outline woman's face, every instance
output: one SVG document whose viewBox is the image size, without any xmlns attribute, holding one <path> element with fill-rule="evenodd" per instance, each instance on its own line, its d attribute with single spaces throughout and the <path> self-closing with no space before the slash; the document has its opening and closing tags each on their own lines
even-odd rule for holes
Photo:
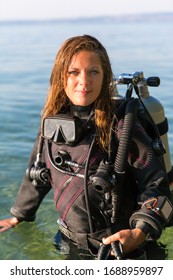
<svg viewBox="0 0 173 280">
<path fill-rule="evenodd" d="M 74 105 L 87 106 L 94 102 L 100 94 L 102 86 L 103 80 L 103 71 L 100 59 L 97 53 L 92 52 L 88 51 L 81 51 L 73 56 L 67 72 L 65 90 L 66 94 L 71 101 Z"/>
</svg>

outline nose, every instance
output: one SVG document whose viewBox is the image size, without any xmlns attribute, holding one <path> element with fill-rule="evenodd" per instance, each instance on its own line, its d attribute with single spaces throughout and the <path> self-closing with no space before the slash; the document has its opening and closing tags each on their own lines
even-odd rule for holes
<svg viewBox="0 0 173 280">
<path fill-rule="evenodd" d="M 84 87 L 88 85 L 89 83 L 89 78 L 87 73 L 86 72 L 82 72 L 80 76 L 80 82 L 79 80 L 80 84 L 80 85 L 84 86 Z"/>
</svg>

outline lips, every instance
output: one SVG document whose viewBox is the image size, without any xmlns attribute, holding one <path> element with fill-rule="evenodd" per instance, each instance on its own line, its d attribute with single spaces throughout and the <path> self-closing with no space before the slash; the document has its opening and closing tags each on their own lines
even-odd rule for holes
<svg viewBox="0 0 173 280">
<path fill-rule="evenodd" d="M 75 92 L 79 93 L 83 95 L 85 95 L 92 92 L 88 90 L 80 90 Z"/>
</svg>

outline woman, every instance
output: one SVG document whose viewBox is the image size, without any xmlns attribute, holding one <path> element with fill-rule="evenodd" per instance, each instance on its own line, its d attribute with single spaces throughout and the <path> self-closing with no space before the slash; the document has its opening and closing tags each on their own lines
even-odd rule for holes
<svg viewBox="0 0 173 280">
<path fill-rule="evenodd" d="M 63 236 L 69 237 L 79 248 L 88 250 L 96 256 L 101 242 L 109 247 L 108 254 L 117 254 L 113 245 L 119 244 L 122 250 L 120 254 L 125 256 L 143 244 L 145 240 L 156 240 L 160 237 L 162 230 L 168 223 L 172 214 L 172 206 L 168 199 L 170 195 L 167 178 L 160 159 L 158 158 L 151 145 L 151 140 L 139 122 L 132 126 L 133 137 L 128 148 L 124 172 L 117 172 L 115 161 L 118 150 L 118 144 L 123 134 L 124 116 L 127 105 L 127 101 L 119 106 L 112 100 L 113 90 L 113 75 L 109 58 L 105 49 L 97 39 L 88 35 L 69 38 L 65 41 L 58 52 L 50 78 L 50 88 L 48 97 L 43 111 L 41 128 L 32 153 L 27 171 L 18 193 L 15 204 L 11 209 L 13 217 L 0 222 L 1 231 L 5 231 L 23 221 L 34 221 L 36 212 L 41 202 L 50 189 L 54 189 L 54 198 L 59 216 L 59 226 Z M 162 211 L 168 203 L 170 209 L 166 213 Z M 137 106 L 134 100 L 132 106 Z M 118 173 L 124 174 L 119 178 Z"/>
</svg>

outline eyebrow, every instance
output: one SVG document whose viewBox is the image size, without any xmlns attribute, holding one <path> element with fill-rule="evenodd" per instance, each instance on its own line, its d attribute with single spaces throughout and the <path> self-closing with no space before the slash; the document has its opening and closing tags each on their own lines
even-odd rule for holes
<svg viewBox="0 0 173 280">
<path fill-rule="evenodd" d="M 98 69 L 102 67 L 100 65 L 98 66 L 91 66 L 93 67 L 87 69 L 91 70 L 94 69 Z M 78 70 L 80 68 L 75 67 L 71 66 L 73 67 L 69 67 L 68 70 L 70 69 L 73 70 L 71 69 L 75 70 Z"/>
</svg>

